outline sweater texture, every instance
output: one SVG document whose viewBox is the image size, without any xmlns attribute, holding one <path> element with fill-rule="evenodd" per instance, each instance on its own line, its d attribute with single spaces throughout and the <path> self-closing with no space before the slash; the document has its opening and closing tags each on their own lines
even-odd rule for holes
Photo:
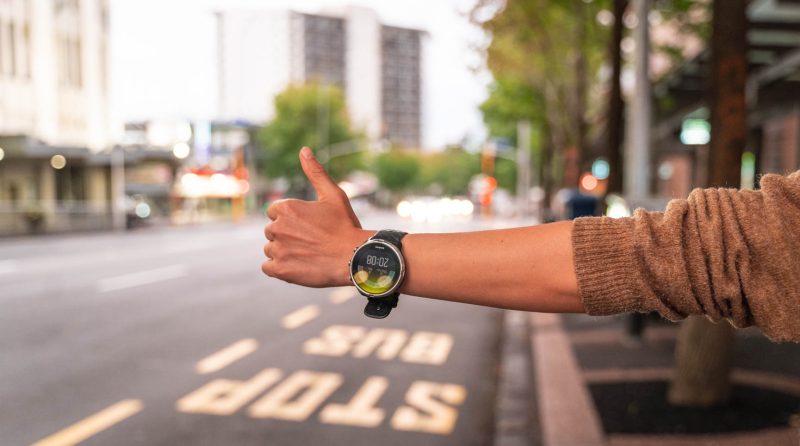
<svg viewBox="0 0 800 446">
<path fill-rule="evenodd" d="M 737 327 L 757 326 L 773 341 L 800 341 L 800 171 L 788 176 L 765 175 L 758 191 L 727 189 L 695 189 L 687 199 L 670 201 L 664 213 L 637 209 L 632 217 L 616 219 L 601 217 L 580 218 L 575 221 L 572 237 L 575 266 L 581 298 L 588 315 L 607 315 L 633 311 L 646 312 L 655 311 L 672 321 L 702 314 L 713 320 L 728 319 Z"/>
</svg>

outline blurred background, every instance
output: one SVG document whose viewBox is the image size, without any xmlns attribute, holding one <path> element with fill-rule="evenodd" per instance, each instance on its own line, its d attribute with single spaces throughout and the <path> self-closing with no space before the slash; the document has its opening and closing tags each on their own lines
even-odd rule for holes
<svg viewBox="0 0 800 446">
<path fill-rule="evenodd" d="M 672 325 L 655 315 L 608 317 L 535 315 L 404 297 L 389 319 L 374 322 L 361 316 L 363 301 L 351 288 L 310 291 L 269 279 L 260 273 L 266 206 L 280 198 L 315 199 L 296 158 L 300 146 L 310 146 L 351 200 L 364 227 L 424 232 L 466 231 L 531 225 L 588 215 L 629 216 L 634 208 L 658 210 L 697 187 L 758 188 L 763 173 L 790 173 L 800 168 L 800 2 L 793 0 L 261 0 L 0 0 L 0 444 L 145 444 L 373 444 L 478 445 L 799 444 L 800 440 L 800 348 L 795 344 L 773 344 L 756 330 L 737 330 L 699 318 Z"/>
</svg>

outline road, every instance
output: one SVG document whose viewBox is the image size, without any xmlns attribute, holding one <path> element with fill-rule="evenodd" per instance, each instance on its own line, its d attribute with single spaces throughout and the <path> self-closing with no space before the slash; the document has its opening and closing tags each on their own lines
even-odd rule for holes
<svg viewBox="0 0 800 446">
<path fill-rule="evenodd" d="M 270 445 L 483 445 L 491 443 L 501 311 L 405 296 L 389 318 L 375 321 L 362 316 L 363 300 L 350 288 L 315 290 L 289 285 L 262 275 L 262 221 L 250 220 L 244 223 L 175 228 L 150 228 L 129 232 L 0 240 L 0 444 L 5 445 Z M 479 223 L 443 223 L 410 227 L 416 231 L 478 229 Z M 403 227 L 386 214 L 373 214 L 364 220 L 365 227 Z"/>
</svg>

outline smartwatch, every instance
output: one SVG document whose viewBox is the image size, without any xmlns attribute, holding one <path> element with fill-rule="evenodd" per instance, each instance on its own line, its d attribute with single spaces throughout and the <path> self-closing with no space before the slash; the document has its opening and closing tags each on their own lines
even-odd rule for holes
<svg viewBox="0 0 800 446">
<path fill-rule="evenodd" d="M 368 299 L 363 313 L 368 317 L 381 319 L 387 317 L 393 308 L 397 306 L 399 294 L 399 289 L 403 281 L 405 273 L 405 263 L 401 248 L 401 240 L 407 233 L 393 230 L 381 230 L 356 249 L 349 263 L 350 279 L 360 293 Z"/>
</svg>

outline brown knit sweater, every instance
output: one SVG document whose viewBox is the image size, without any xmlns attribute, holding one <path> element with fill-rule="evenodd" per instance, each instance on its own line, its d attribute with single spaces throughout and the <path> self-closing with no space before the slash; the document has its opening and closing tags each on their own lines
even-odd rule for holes
<svg viewBox="0 0 800 446">
<path fill-rule="evenodd" d="M 588 314 L 603 315 L 635 311 L 645 312 L 656 311 L 673 321 L 695 314 L 704 314 L 714 320 L 727 318 L 739 327 L 756 325 L 771 339 L 777 341 L 800 341 L 800 171 L 787 177 L 768 175 L 762 178 L 760 191 L 725 189 L 695 189 L 686 200 L 672 200 L 664 213 L 637 210 L 631 218 L 580 218 L 575 221 L 572 237 L 576 271 L 581 298 Z"/>
</svg>

